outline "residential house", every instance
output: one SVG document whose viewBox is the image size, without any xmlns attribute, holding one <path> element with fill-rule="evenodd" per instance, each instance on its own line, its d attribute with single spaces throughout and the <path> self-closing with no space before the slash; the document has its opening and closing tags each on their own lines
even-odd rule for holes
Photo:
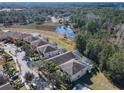
<svg viewBox="0 0 124 93">
<path fill-rule="evenodd" d="M 55 56 L 59 54 L 59 50 L 49 44 L 45 44 L 47 45 L 44 45 L 37 47 L 37 50 L 41 57 L 44 58 L 49 58 Z"/>
<path fill-rule="evenodd" d="M 31 34 L 26 33 L 22 33 L 20 37 L 17 39 L 24 40 L 26 40 L 24 39 L 31 36 Z"/>
<path fill-rule="evenodd" d="M 64 72 L 66 72 L 70 77 L 70 79 L 72 82 L 77 80 L 83 76 L 85 73 L 86 75 L 87 70 L 87 66 L 86 66 L 82 64 L 76 60 L 74 59 L 72 59 L 60 65 L 60 69 Z"/>
<path fill-rule="evenodd" d="M 48 42 L 42 39 L 37 39 L 39 40 L 32 41 L 31 44 L 33 49 L 35 49 L 40 46 L 47 44 L 48 44 Z"/>
<path fill-rule="evenodd" d="M 7 31 L 2 33 L 5 33 L 1 35 L 3 36 L 0 36 L 0 38 L 5 39 L 12 39 L 10 40 L 20 39 L 22 37 L 22 33 L 18 32 Z"/>
<path fill-rule="evenodd" d="M 14 34 L 10 36 L 9 35 L 9 39 L 14 40 L 20 39 L 22 35 L 22 33 L 18 32 L 14 32 Z"/>
<path fill-rule="evenodd" d="M 47 60 L 52 62 L 59 66 L 62 71 L 66 73 L 70 76 L 70 79 L 72 82 L 75 81 L 87 73 L 87 71 L 91 69 L 92 68 L 88 65 L 87 61 L 88 62 L 87 60 L 83 60 L 82 57 L 79 61 L 79 58 L 75 52 L 71 51 L 72 52 L 67 52 L 53 57 L 48 59 Z"/>
<path fill-rule="evenodd" d="M 8 32 L 4 32 L 3 37 L 3 39 L 8 39 L 10 37 L 15 35 L 16 33 L 15 32 L 7 31 Z"/>
<path fill-rule="evenodd" d="M 55 64 L 60 65 L 67 62 L 72 59 L 75 59 L 76 58 L 74 54 L 71 52 L 68 52 L 61 54 L 48 59 L 46 60 L 54 62 Z"/>
<path fill-rule="evenodd" d="M 25 36 L 24 41 L 28 41 L 26 42 L 30 43 L 34 41 L 39 39 L 39 37 L 35 37 L 31 35 L 31 36 L 26 37 Z"/>
</svg>

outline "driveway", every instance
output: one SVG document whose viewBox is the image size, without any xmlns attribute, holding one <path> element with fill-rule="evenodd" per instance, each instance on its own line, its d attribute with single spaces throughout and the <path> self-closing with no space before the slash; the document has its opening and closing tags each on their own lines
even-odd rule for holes
<svg viewBox="0 0 124 93">
<path fill-rule="evenodd" d="M 25 52 L 24 51 L 18 52 L 16 52 L 17 48 L 16 46 L 11 44 L 8 44 L 5 46 L 4 47 L 5 52 L 10 53 L 8 54 L 12 55 L 14 61 L 16 62 L 16 67 L 17 65 L 18 70 L 21 70 L 21 75 L 20 76 L 22 80 L 22 82 L 26 82 L 25 81 L 24 75 L 28 72 L 33 73 L 36 79 L 37 78 L 39 77 L 38 73 L 37 73 L 29 67 L 28 68 L 27 62 L 28 62 L 30 61 L 26 61 L 24 58 L 25 56 Z M 41 82 L 40 81 L 38 85 L 42 87 L 42 89 L 46 89 L 45 88 L 47 84 L 47 82 L 46 82 L 41 79 L 42 80 L 38 80 L 43 82 Z M 27 88 L 28 89 L 29 89 L 28 85 L 25 84 L 25 85 Z M 20 65 L 20 69 L 19 67 Z"/>
</svg>

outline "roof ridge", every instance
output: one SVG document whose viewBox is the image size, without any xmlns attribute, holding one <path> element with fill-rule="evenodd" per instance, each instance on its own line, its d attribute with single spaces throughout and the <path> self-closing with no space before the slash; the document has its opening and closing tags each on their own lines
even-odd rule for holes
<svg viewBox="0 0 124 93">
<path fill-rule="evenodd" d="M 70 51 L 63 53 L 59 55 L 57 55 L 46 60 L 51 60 L 52 59 L 60 56 L 66 54 L 70 52 L 71 52 L 73 51 Z"/>
<path fill-rule="evenodd" d="M 54 46 L 48 45 L 45 49 L 44 51 L 45 53 L 48 48 L 55 49 L 57 48 L 52 47 Z"/>
<path fill-rule="evenodd" d="M 38 48 L 41 48 L 49 45 L 49 43 L 41 46 L 36 47 Z"/>
</svg>

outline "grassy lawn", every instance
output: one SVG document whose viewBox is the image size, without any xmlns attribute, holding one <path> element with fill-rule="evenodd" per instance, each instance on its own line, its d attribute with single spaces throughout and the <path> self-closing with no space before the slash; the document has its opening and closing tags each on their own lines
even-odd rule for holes
<svg viewBox="0 0 124 93">
<path fill-rule="evenodd" d="M 16 64 L 13 60 L 12 62 L 7 62 L 6 64 L 11 68 L 17 69 L 16 68 Z"/>
<path fill-rule="evenodd" d="M 16 67 L 16 63 L 14 62 L 8 62 L 4 65 L 3 65 L 5 72 L 11 77 L 17 72 L 18 72 L 17 68 Z"/>
<path fill-rule="evenodd" d="M 5 53 L 2 55 L 3 57 L 9 59 L 7 58 L 12 58 L 12 56 L 7 53 Z"/>
<path fill-rule="evenodd" d="M 16 63 L 14 62 L 8 62 L 7 64 L 6 62 L 4 69 L 5 69 L 7 74 L 11 77 L 13 77 L 17 71 L 18 71 L 16 67 Z M 21 81 L 21 78 L 19 78 L 17 79 L 12 81 L 11 84 L 14 88 L 15 89 L 24 89 L 22 90 L 26 89 L 24 85 Z"/>
<path fill-rule="evenodd" d="M 91 78 L 91 80 L 93 83 L 91 86 L 92 88 L 98 90 L 102 89 L 103 90 L 117 90 L 118 88 L 111 83 L 111 81 L 106 78 L 103 73 L 100 72 L 98 73 Z"/>
<path fill-rule="evenodd" d="M 25 86 L 24 85 L 21 89 L 20 87 L 20 90 L 27 90 Z"/>
<path fill-rule="evenodd" d="M 63 40 L 63 37 L 59 37 L 55 38 L 57 37 L 47 36 L 48 39 L 52 41 L 57 43 L 58 45 L 63 46 L 64 46 L 64 48 L 68 50 L 69 51 L 70 51 L 74 50 L 75 46 L 75 44 L 74 40 L 71 39 Z"/>
<path fill-rule="evenodd" d="M 11 85 L 15 88 L 13 89 L 20 90 L 26 90 L 26 88 L 24 84 L 25 83 L 22 83 L 20 78 L 17 79 L 11 82 Z"/>
<path fill-rule="evenodd" d="M 96 90 L 116 90 L 120 89 L 118 88 L 114 85 L 111 83 L 111 81 L 106 78 L 102 72 L 97 72 L 97 73 L 93 75 L 93 76 L 89 74 L 87 75 L 86 75 L 76 82 L 78 82 L 84 84 L 84 83 L 88 85 L 91 89 Z"/>
<path fill-rule="evenodd" d="M 21 25 L 14 25 L 11 27 L 16 28 L 20 28 L 33 29 L 42 30 L 53 31 L 57 25 L 58 24 L 50 23 L 44 23 L 46 24 L 41 24 L 37 25 L 39 24 L 35 24 Z"/>
</svg>

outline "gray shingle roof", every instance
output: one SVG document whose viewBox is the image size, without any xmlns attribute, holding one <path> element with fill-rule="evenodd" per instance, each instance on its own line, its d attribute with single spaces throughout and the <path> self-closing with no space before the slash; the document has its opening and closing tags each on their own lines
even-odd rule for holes
<svg viewBox="0 0 124 93">
<path fill-rule="evenodd" d="M 85 68 L 85 66 L 78 62 L 75 61 L 77 60 L 71 60 L 67 62 L 66 63 L 61 65 L 61 68 L 62 70 L 70 75 L 73 75 L 77 73 L 83 69 Z"/>
<path fill-rule="evenodd" d="M 43 45 L 48 44 L 48 42 L 41 40 L 40 41 L 38 45 L 39 46 Z"/>
<path fill-rule="evenodd" d="M 35 48 L 36 48 L 43 45 L 47 44 L 49 43 L 41 39 L 40 39 L 38 40 L 37 40 L 31 43 L 31 45 Z"/>
<path fill-rule="evenodd" d="M 51 51 L 56 51 L 56 49 L 49 45 L 46 45 L 39 47 L 38 50 L 41 54 L 44 53 L 53 52 Z"/>
<path fill-rule="evenodd" d="M 47 46 L 44 52 L 45 53 L 55 51 L 56 49 L 50 46 Z"/>
<path fill-rule="evenodd" d="M 62 64 L 70 60 L 75 58 L 74 54 L 71 52 L 67 52 L 65 53 L 52 58 L 48 59 L 48 60 L 53 62 L 58 65 Z"/>
<path fill-rule="evenodd" d="M 39 39 L 38 37 L 31 37 L 31 42 Z"/>
</svg>

